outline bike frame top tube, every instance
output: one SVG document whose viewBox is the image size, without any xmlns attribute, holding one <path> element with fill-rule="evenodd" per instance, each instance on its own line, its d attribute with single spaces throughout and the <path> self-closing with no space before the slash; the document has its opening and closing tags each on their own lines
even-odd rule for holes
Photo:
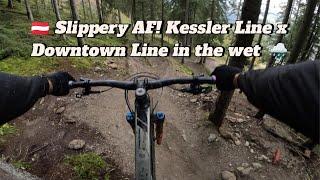
<svg viewBox="0 0 320 180">
<path fill-rule="evenodd" d="M 136 99 L 135 100 L 135 154 L 135 179 L 140 180 L 156 180 L 155 174 L 154 156 L 153 145 L 154 147 L 153 133 L 154 129 L 153 128 L 153 123 L 151 117 L 150 100 L 146 90 L 143 88 L 137 88 L 135 95 Z"/>
</svg>

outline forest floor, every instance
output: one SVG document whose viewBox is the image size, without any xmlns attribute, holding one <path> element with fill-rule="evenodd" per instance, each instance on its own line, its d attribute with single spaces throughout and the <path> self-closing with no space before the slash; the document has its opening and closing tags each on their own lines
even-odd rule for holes
<svg viewBox="0 0 320 180">
<path fill-rule="evenodd" d="M 319 156 L 300 149 L 288 141 L 300 143 L 302 138 L 286 126 L 267 116 L 263 122 L 258 122 L 253 116 L 257 111 L 246 99 L 244 95 L 236 92 L 229 107 L 223 127 L 218 131 L 214 125 L 207 120 L 209 109 L 215 101 L 219 92 L 214 91 L 208 94 L 194 95 L 184 94 L 165 87 L 157 109 L 166 113 L 163 144 L 156 146 L 156 173 L 158 179 L 219 179 L 234 175 L 239 179 L 319 179 Z M 0 149 L 3 159 L 14 164 L 43 179 L 78 179 L 80 174 L 74 169 L 76 163 L 68 164 L 66 159 L 74 155 L 92 152 L 99 155 L 107 164 L 97 176 L 102 179 L 133 179 L 134 167 L 134 134 L 125 119 L 126 108 L 123 90 L 113 89 L 104 93 L 80 98 L 75 98 L 76 89 L 67 97 L 55 97 L 49 96 L 41 99 L 29 112 L 10 123 L 15 125 L 18 132 L 4 137 Z M 106 60 L 103 66 L 95 67 L 87 71 L 80 71 L 75 69 L 66 62 L 59 66 L 69 71 L 77 77 L 86 77 L 94 79 L 109 78 L 122 80 L 137 72 L 152 72 L 163 78 L 168 77 L 184 76 L 192 71 L 196 74 L 205 72 L 203 66 L 195 63 L 194 60 L 187 59 L 186 66 L 182 66 L 173 59 L 157 58 L 144 59 L 132 58 Z M 78 150 L 69 146 L 72 140 L 78 141 Z M 277 150 L 279 157 L 273 162 L 274 155 Z M 151 92 L 155 99 L 158 99 L 157 92 Z"/>
</svg>

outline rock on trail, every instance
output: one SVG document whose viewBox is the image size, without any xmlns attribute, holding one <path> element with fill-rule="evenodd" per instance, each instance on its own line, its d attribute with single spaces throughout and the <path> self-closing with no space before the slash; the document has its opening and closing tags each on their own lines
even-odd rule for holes
<svg viewBox="0 0 320 180">
<path fill-rule="evenodd" d="M 69 150 L 70 149 L 77 150 L 82 149 L 85 145 L 86 144 L 84 140 L 80 139 L 76 139 L 72 140 L 68 145 Z"/>
<path fill-rule="evenodd" d="M 236 180 L 236 178 L 235 174 L 229 171 L 223 171 L 221 174 L 221 176 L 222 180 Z"/>
</svg>

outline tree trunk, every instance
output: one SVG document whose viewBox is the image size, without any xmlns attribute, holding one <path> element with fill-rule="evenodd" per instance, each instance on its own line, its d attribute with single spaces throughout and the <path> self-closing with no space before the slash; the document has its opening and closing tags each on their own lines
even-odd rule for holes
<svg viewBox="0 0 320 180">
<path fill-rule="evenodd" d="M 151 20 L 154 21 L 155 19 L 155 15 L 154 10 L 155 0 L 151 0 L 151 3 L 149 3 L 150 7 L 151 16 Z M 151 38 L 151 42 L 155 41 L 154 40 L 154 35 L 156 34 L 152 33 Z"/>
<path fill-rule="evenodd" d="M 144 21 L 145 20 L 144 13 L 145 9 L 144 11 L 144 1 L 141 1 L 141 5 L 142 15 L 142 20 Z M 143 45 L 145 41 L 145 34 L 142 35 L 143 39 L 143 43 L 142 41 Z"/>
<path fill-rule="evenodd" d="M 311 45 L 311 46 L 308 51 L 306 55 L 306 59 L 305 57 L 306 60 L 310 59 L 310 56 L 313 51 L 314 45 L 316 43 L 312 42 Z M 317 37 L 317 33 L 315 33 L 314 37 Z"/>
<path fill-rule="evenodd" d="M 34 21 L 33 15 L 30 7 L 29 0 L 25 0 L 25 5 L 28 18 L 30 21 Z"/>
<path fill-rule="evenodd" d="M 268 14 L 270 4 L 270 0 L 267 0 L 267 2 L 265 10 L 263 19 L 262 24 L 264 25 L 266 22 Z M 256 57 L 254 56 L 252 59 L 252 60 L 250 64 L 249 70 L 252 70 L 253 69 Z M 259 34 L 258 40 L 257 44 L 260 44 L 262 39 L 262 34 Z"/>
<path fill-rule="evenodd" d="M 315 8 L 318 2 L 318 0 L 309 0 L 304 14 L 302 25 L 299 30 L 298 33 L 293 49 L 291 51 L 290 58 L 289 56 L 288 63 L 294 63 L 296 62 L 301 51 L 304 46 L 305 39 L 307 39 L 308 31 L 310 28 L 312 21 L 312 16 L 313 18 Z"/>
<path fill-rule="evenodd" d="M 39 4 L 38 0 L 36 0 L 36 9 L 38 15 L 39 13 Z"/>
<path fill-rule="evenodd" d="M 136 1 L 134 0 L 132 0 L 132 4 L 131 17 L 131 21 L 132 27 L 135 23 L 136 19 L 136 12 L 135 14 L 136 8 Z"/>
<path fill-rule="evenodd" d="M 298 5 L 297 11 L 294 13 L 296 14 L 295 18 L 294 23 L 291 24 L 297 24 L 298 19 L 301 5 L 301 3 L 302 5 L 301 0 L 298 0 L 297 3 L 297 7 Z M 288 49 L 292 49 L 292 46 L 293 42 L 292 44 L 293 40 L 293 33 L 290 33 L 290 42 L 292 43 L 288 44 Z M 293 30 L 294 29 L 290 30 L 293 31 Z"/>
<path fill-rule="evenodd" d="M 106 7 L 104 6 L 104 2 L 106 1 L 102 0 L 101 0 L 100 5 L 101 12 L 103 20 L 106 19 L 107 14 L 106 11 Z"/>
<path fill-rule="evenodd" d="M 215 10 L 214 12 L 215 8 L 215 5 L 214 0 L 212 0 L 211 3 L 211 8 L 210 15 L 210 19 L 213 20 L 214 14 Z"/>
<path fill-rule="evenodd" d="M 86 20 L 86 16 L 85 5 L 84 0 L 82 0 L 82 5 L 84 17 L 85 22 Z"/>
<path fill-rule="evenodd" d="M 238 5 L 238 9 L 237 13 L 236 20 L 239 20 L 239 17 L 241 8 L 242 0 L 240 0 Z M 230 57 L 228 53 L 227 60 L 226 58 L 225 64 L 228 64 Z M 235 44 L 234 43 L 234 39 L 235 41 L 234 37 L 235 37 L 234 35 L 231 41 L 231 45 Z"/>
<path fill-rule="evenodd" d="M 121 24 L 122 22 L 120 9 L 119 8 L 117 9 L 118 15 L 118 23 Z"/>
<path fill-rule="evenodd" d="M 54 15 L 51 13 L 54 13 L 54 9 L 53 8 L 49 8 L 49 13 L 48 11 L 49 15 L 49 16 Z M 49 7 L 54 7 L 53 6 L 53 4 L 52 0 L 50 0 L 51 6 L 50 5 L 49 3 Z"/>
<path fill-rule="evenodd" d="M 132 12 L 132 17 L 131 21 L 132 27 L 135 25 L 136 21 L 136 0 L 132 0 L 132 10 L 131 14 Z M 138 37 L 137 34 L 135 34 L 135 38 L 137 41 Z"/>
<path fill-rule="evenodd" d="M 287 24 L 290 16 L 291 8 L 292 10 L 293 0 L 288 0 L 286 8 L 284 17 L 282 22 L 283 24 Z M 282 34 L 280 34 L 277 39 L 277 43 L 276 44 L 280 43 L 281 42 L 282 42 L 284 35 Z"/>
<path fill-rule="evenodd" d="M 214 21 L 215 6 L 215 1 L 213 0 L 211 2 L 210 20 Z M 205 64 L 206 62 L 207 57 L 201 57 L 200 60 L 200 64 Z M 209 36 L 210 38 L 210 35 Z M 212 37 L 213 39 L 213 36 Z"/>
<path fill-rule="evenodd" d="M 242 2 L 242 0 L 240 0 L 239 5 L 238 3 L 238 8 L 236 20 L 238 20 L 240 15 L 241 6 Z"/>
<path fill-rule="evenodd" d="M 229 91 L 227 92 L 221 92 L 216 102 L 215 110 L 210 112 L 209 116 L 209 120 L 211 121 L 219 127 L 220 127 L 222 123 L 226 113 L 228 107 L 234 92 L 235 91 Z M 248 20 L 251 20 L 252 24 L 253 24 L 257 23 L 259 16 L 260 12 L 261 2 L 263 0 L 245 0 L 242 8 L 241 19 L 245 22 L 242 27 L 245 27 Z M 254 35 L 250 34 L 251 35 L 237 35 L 236 38 L 234 46 L 245 47 L 251 46 L 253 41 Z M 237 57 L 231 57 L 229 62 L 228 65 L 237 67 L 243 69 L 246 59 L 246 57 L 242 55 L 243 56 Z"/>
<path fill-rule="evenodd" d="M 56 18 L 57 21 L 61 21 L 61 15 L 60 14 L 58 5 L 57 0 L 52 0 L 54 12 L 55 12 Z"/>
<path fill-rule="evenodd" d="M 57 21 L 61 21 L 61 17 L 58 4 L 57 0 L 52 0 L 54 12 L 55 12 L 56 18 Z M 64 34 L 62 34 L 61 37 L 65 40 L 66 39 Z"/>
<path fill-rule="evenodd" d="M 164 21 L 164 0 L 162 0 L 161 5 L 162 3 L 161 8 L 161 19 L 163 23 Z M 161 31 L 161 46 L 163 46 L 164 42 L 164 26 Z"/>
<path fill-rule="evenodd" d="M 190 22 L 195 23 L 196 23 L 196 18 L 197 6 L 194 6 L 193 8 L 193 12 L 192 10 L 193 14 L 192 21 L 190 19 Z M 189 43 L 190 47 L 194 47 L 194 42 L 193 37 L 195 36 L 190 36 L 189 39 L 190 40 Z"/>
<path fill-rule="evenodd" d="M 46 9 L 46 4 L 45 0 L 42 0 L 43 8 Z"/>
<path fill-rule="evenodd" d="M 7 7 L 12 9 L 13 7 L 13 0 L 8 0 L 8 4 Z"/>
<path fill-rule="evenodd" d="M 309 33 L 309 36 L 305 47 L 303 52 L 302 53 L 300 60 L 301 61 L 305 61 L 308 53 L 312 45 L 312 43 L 314 39 L 316 32 L 315 34 L 316 29 L 320 14 L 320 5 L 318 5 L 318 8 L 317 12 L 314 17 L 314 22 L 311 29 Z"/>
<path fill-rule="evenodd" d="M 184 23 L 188 24 L 189 22 L 189 0 L 185 0 L 185 4 L 184 15 L 185 16 Z M 188 35 L 186 35 L 188 34 L 184 35 L 184 46 L 187 46 L 188 40 Z M 182 57 L 181 62 L 183 65 L 184 61 L 184 57 Z"/>
<path fill-rule="evenodd" d="M 78 21 L 80 20 L 77 12 L 75 0 L 68 0 L 70 1 L 70 5 L 72 14 L 72 17 L 73 21 Z M 77 45 L 82 47 L 84 44 L 84 42 L 82 38 L 77 38 L 78 43 L 79 44 Z"/>
<path fill-rule="evenodd" d="M 218 127 L 219 127 L 222 125 L 224 117 L 225 117 L 226 112 L 231 100 L 234 93 L 234 91 L 226 92 L 228 91 L 222 91 L 218 96 L 215 107 L 214 112 L 212 109 L 211 111 L 209 114 L 209 115 L 208 119 L 212 122 Z"/>
<path fill-rule="evenodd" d="M 311 54 L 313 51 L 314 45 L 317 43 L 313 40 L 317 37 L 319 37 L 319 32 L 320 32 L 318 28 L 320 28 L 320 26 L 318 26 L 315 31 L 314 38 L 312 41 L 312 44 L 307 53 L 306 59 L 309 59 Z M 319 45 L 318 48 L 319 49 L 320 49 Z"/>
<path fill-rule="evenodd" d="M 316 55 L 315 58 L 316 60 L 320 60 L 320 49 L 319 47 Z"/>
<path fill-rule="evenodd" d="M 98 12 L 97 15 L 98 13 L 99 24 L 103 24 L 103 20 L 101 7 L 100 0 L 96 0 L 97 12 Z"/>
<path fill-rule="evenodd" d="M 92 19 L 93 19 L 93 15 L 92 11 L 91 0 L 88 0 L 89 7 L 90 17 Z"/>
<path fill-rule="evenodd" d="M 51 4 L 51 7 L 55 6 L 53 4 L 53 0 L 50 0 Z M 52 12 L 55 13 L 54 8 L 52 8 Z M 50 10 L 50 12 L 51 12 L 51 11 Z"/>
</svg>

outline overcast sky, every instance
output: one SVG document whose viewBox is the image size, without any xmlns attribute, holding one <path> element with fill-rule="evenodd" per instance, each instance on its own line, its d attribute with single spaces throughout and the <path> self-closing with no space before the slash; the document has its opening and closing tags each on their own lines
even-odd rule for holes
<svg viewBox="0 0 320 180">
<path fill-rule="evenodd" d="M 270 0 L 270 4 L 268 16 L 267 21 L 272 23 L 276 23 L 277 18 L 281 15 L 279 13 L 283 11 L 281 8 L 286 6 L 288 0 Z M 262 0 L 262 4 L 261 8 L 260 19 L 264 18 L 263 17 L 264 12 L 267 0 Z M 235 20 L 236 15 L 230 15 L 229 17 L 229 21 L 231 22 Z M 240 0 L 234 0 L 238 3 L 239 3 Z M 307 0 L 303 0 L 300 2 L 304 2 Z M 294 4 L 295 2 L 295 0 L 294 0 Z M 231 1 L 233 0 L 229 0 Z M 242 1 L 243 3 L 243 0 Z"/>
<path fill-rule="evenodd" d="M 284 10 L 282 10 L 281 7 L 285 7 L 287 3 L 287 0 L 270 0 L 270 5 L 268 15 L 268 21 L 272 23 L 276 23 L 275 22 L 279 16 L 279 13 Z M 266 4 L 266 0 L 263 0 L 262 3 L 260 17 L 262 20 L 264 12 Z"/>
</svg>

